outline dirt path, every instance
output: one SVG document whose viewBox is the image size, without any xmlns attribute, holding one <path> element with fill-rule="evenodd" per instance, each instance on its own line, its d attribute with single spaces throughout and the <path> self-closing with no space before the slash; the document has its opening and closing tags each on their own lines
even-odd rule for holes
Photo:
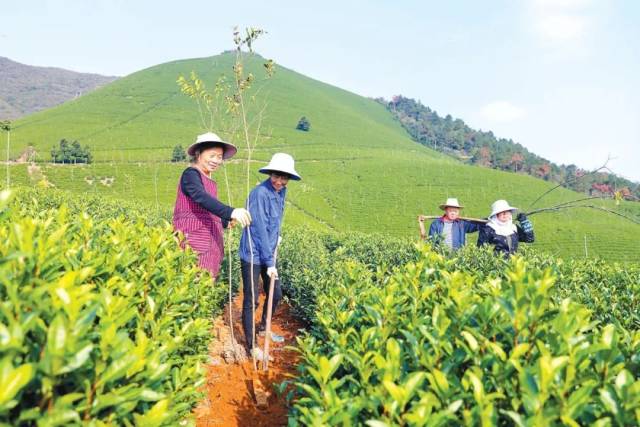
<svg viewBox="0 0 640 427">
<path fill-rule="evenodd" d="M 295 375 L 295 371 L 298 359 L 297 353 L 283 347 L 295 345 L 295 338 L 304 325 L 292 315 L 288 305 L 281 303 L 273 319 L 272 330 L 285 338 L 284 343 L 270 343 L 270 353 L 275 360 L 269 363 L 268 377 L 261 374 L 261 364 L 258 362 L 259 378 L 267 391 L 270 392 L 268 409 L 258 409 L 254 399 L 251 385 L 254 374 L 253 363 L 250 357 L 243 363 L 226 363 L 224 355 L 233 354 L 228 325 L 229 312 L 227 306 L 223 316 L 214 322 L 214 330 L 215 338 L 210 350 L 210 363 L 207 369 L 206 398 L 195 410 L 198 427 L 221 426 L 249 426 L 253 427 L 286 425 L 288 408 L 285 401 L 286 391 L 281 398 L 277 395 L 273 386 Z M 244 346 L 244 337 L 241 324 L 241 314 L 242 298 L 239 294 L 234 300 L 233 308 L 234 334 L 238 343 Z M 261 295 L 259 308 L 256 312 L 256 318 L 261 315 L 263 295 Z M 263 338 L 259 338 L 259 345 L 263 348 Z"/>
</svg>

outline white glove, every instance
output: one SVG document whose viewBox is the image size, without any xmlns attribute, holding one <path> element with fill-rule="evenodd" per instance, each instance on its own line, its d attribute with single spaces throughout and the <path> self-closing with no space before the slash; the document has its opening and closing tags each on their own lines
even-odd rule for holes
<svg viewBox="0 0 640 427">
<path fill-rule="evenodd" d="M 267 275 L 270 277 L 274 276 L 275 274 L 275 278 L 278 278 L 278 273 L 276 267 L 268 267 L 267 271 Z"/>
<path fill-rule="evenodd" d="M 280 236 L 278 237 L 277 246 L 281 246 L 280 245 L 282 241 L 282 236 Z"/>
<path fill-rule="evenodd" d="M 252 219 L 249 212 L 246 209 L 242 208 L 237 208 L 232 211 L 231 218 L 237 221 L 243 228 L 247 226 L 251 223 Z"/>
</svg>

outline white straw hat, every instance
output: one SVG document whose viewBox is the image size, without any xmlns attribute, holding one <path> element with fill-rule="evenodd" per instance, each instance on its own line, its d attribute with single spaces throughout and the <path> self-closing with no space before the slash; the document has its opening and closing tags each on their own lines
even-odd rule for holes
<svg viewBox="0 0 640 427">
<path fill-rule="evenodd" d="M 445 203 L 440 205 L 440 209 L 445 210 L 446 207 L 462 208 L 465 206 L 460 205 L 457 198 L 447 198 L 446 202 Z"/>
<path fill-rule="evenodd" d="M 187 154 L 190 156 L 194 156 L 197 149 L 202 146 L 206 144 L 216 144 L 220 145 L 223 149 L 223 159 L 225 160 L 230 158 L 234 156 L 237 152 L 237 147 L 230 143 L 224 141 L 216 134 L 212 132 L 208 132 L 197 136 L 196 141 L 187 148 Z"/>
<path fill-rule="evenodd" d="M 295 167 L 295 163 L 293 157 L 288 154 L 284 153 L 277 153 L 272 156 L 270 163 L 266 166 L 260 169 L 258 171 L 265 174 L 269 174 L 273 172 L 279 172 L 288 174 L 294 180 L 301 180 L 300 175 L 296 172 Z"/>
<path fill-rule="evenodd" d="M 518 210 L 518 208 L 510 206 L 508 202 L 505 200 L 498 200 L 493 203 L 491 207 L 491 211 L 492 211 L 489 217 L 491 217 L 501 212 L 508 211 L 514 211 Z"/>
</svg>

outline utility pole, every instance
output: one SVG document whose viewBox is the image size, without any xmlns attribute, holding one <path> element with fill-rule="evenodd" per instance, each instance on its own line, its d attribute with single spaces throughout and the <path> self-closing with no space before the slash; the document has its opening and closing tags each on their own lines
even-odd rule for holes
<svg viewBox="0 0 640 427">
<path fill-rule="evenodd" d="M 584 238 L 584 246 L 585 254 L 585 258 L 588 258 L 588 254 L 587 241 L 587 237 L 585 233 Z"/>
<path fill-rule="evenodd" d="M 0 122 L 0 129 L 1 129 L 7 132 L 7 140 L 6 163 L 6 184 L 7 190 L 10 186 L 10 168 L 9 164 L 10 152 L 10 139 L 11 123 L 9 120 Z"/>
</svg>

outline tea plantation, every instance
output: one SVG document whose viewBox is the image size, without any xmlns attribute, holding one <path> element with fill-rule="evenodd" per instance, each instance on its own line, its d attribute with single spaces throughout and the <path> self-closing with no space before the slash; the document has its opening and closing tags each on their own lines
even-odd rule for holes
<svg viewBox="0 0 640 427">
<path fill-rule="evenodd" d="M 265 178 L 256 171 L 277 151 L 292 153 L 304 181 L 290 182 L 279 268 L 288 302 L 309 327 L 298 341 L 299 375 L 290 380 L 290 425 L 367 425 L 373 427 L 408 425 L 626 426 L 640 425 L 640 224 L 585 207 L 532 215 L 537 241 L 508 261 L 472 244 L 456 254 L 416 242 L 416 214 L 434 214 L 446 197 L 459 197 L 468 216 L 486 217 L 491 203 L 500 197 L 525 210 L 580 199 L 583 195 L 559 188 L 534 207 L 530 204 L 553 184 L 532 177 L 468 166 L 412 142 L 397 122 L 376 102 L 314 80 L 282 67 L 271 81 L 257 83 L 258 98 L 269 102 L 263 137 L 252 158 L 251 184 Z M 186 147 L 201 130 L 193 102 L 180 94 L 175 78 L 194 69 L 209 82 L 230 71 L 233 57 L 225 54 L 216 57 L 170 62 L 135 73 L 76 100 L 18 121 L 12 133 L 12 156 L 17 158 L 30 142 L 38 152 L 38 164 L 9 164 L 12 191 L 0 193 L 0 414 L 0 426 L 112 425 L 169 426 L 192 424 L 191 412 L 199 400 L 212 318 L 219 314 L 228 292 L 224 278 L 213 284 L 210 276 L 197 269 L 194 253 L 181 251 L 168 220 L 183 164 L 168 161 L 176 143 Z M 236 207 L 245 203 L 247 153 L 241 145 L 239 155 L 215 173 L 221 199 Z M 55 165 L 47 163 L 49 150 L 60 138 L 77 139 L 92 148 L 96 162 L 90 165 Z M 639 203 L 595 200 L 588 203 L 639 219 Z M 294 129 L 303 114 L 312 122 L 309 133 Z M 254 57 L 246 66 L 257 75 L 262 62 Z M 238 229 L 226 235 L 235 250 Z M 0 179 L 4 186 L 6 170 L 2 168 Z"/>
<path fill-rule="evenodd" d="M 563 260 L 526 247 L 521 256 L 507 261 L 487 250 L 468 247 L 454 255 L 404 239 L 372 234 L 324 232 L 292 227 L 284 234 L 280 267 L 285 292 L 296 314 L 308 322 L 308 333 L 300 336 L 297 347 L 302 357 L 297 378 L 292 378 L 290 425 L 306 425 L 636 425 L 640 420 L 640 265 L 590 260 Z M 17 189 L 12 197 L 3 192 L 0 211 L 0 287 L 0 425 L 129 425 L 152 426 L 189 425 L 192 408 L 199 400 L 212 316 L 219 312 L 228 291 L 223 279 L 212 286 L 211 277 L 197 270 L 193 253 L 180 251 L 165 214 L 133 202 L 88 195 L 82 202 L 65 191 Z"/>
<path fill-rule="evenodd" d="M 626 266 L 593 261 L 564 261 L 530 250 L 510 260 L 495 257 L 491 251 L 468 248 L 453 257 L 426 246 L 413 247 L 409 243 L 372 236 L 330 236 L 309 238 L 290 233 L 283 242 L 282 273 L 286 283 L 285 289 L 301 316 L 311 321 L 310 333 L 297 343 L 303 360 L 295 384 L 290 425 L 366 425 L 376 427 L 399 425 L 515 425 L 519 426 L 580 425 L 638 425 L 640 420 L 640 265 Z"/>
<path fill-rule="evenodd" d="M 376 232 L 398 237 L 417 236 L 416 216 L 421 213 L 436 214 L 437 206 L 448 197 L 458 197 L 466 207 L 464 213 L 469 216 L 485 217 L 493 200 L 505 198 L 514 205 L 525 209 L 553 184 L 532 177 L 466 165 L 414 142 L 384 108 L 374 101 L 317 81 L 280 66 L 274 77 L 264 82 L 261 58 L 249 58 L 245 67 L 256 76 L 257 107 L 266 101 L 268 106 L 262 129 L 263 136 L 253 155 L 255 166 L 252 181 L 264 178 L 256 171 L 274 152 L 283 151 L 293 155 L 304 181 L 291 184 L 286 223 L 318 230 Z M 174 202 L 178 177 L 185 164 L 170 164 L 172 148 L 179 143 L 185 148 L 202 132 L 195 103 L 180 93 L 176 78 L 195 70 L 211 88 L 220 75 L 230 75 L 234 57 L 231 53 L 212 57 L 171 62 L 140 71 L 59 107 L 29 116 L 16 122 L 12 135 L 12 156 L 17 157 L 31 142 L 41 161 L 49 161 L 51 147 L 64 137 L 91 147 L 96 163 L 89 166 L 58 166 L 42 163 L 41 171 L 54 186 L 76 192 L 111 196 L 143 202 L 162 211 L 168 211 Z M 562 257 L 598 256 L 617 261 L 631 262 L 640 258 L 640 225 L 603 212 L 582 208 L 532 216 L 538 238 L 535 246 Z M 239 142 L 240 152 L 227 166 L 232 205 L 240 206 L 246 198 L 246 148 Z M 595 200 L 594 204 L 640 218 L 639 203 Z M 31 185 L 41 180 L 38 173 L 28 173 L 28 165 L 12 165 L 10 172 L 14 183 Z M 584 197 L 580 194 L 559 188 L 533 207 L 543 207 Z M 311 130 L 305 133 L 294 128 L 303 114 L 311 121 Z M 223 171 L 218 171 L 215 177 L 220 185 L 222 198 L 228 200 Z M 221 122 L 216 122 L 214 131 L 231 138 Z M 4 186 L 6 172 L 2 167 L 0 181 Z"/>
</svg>

